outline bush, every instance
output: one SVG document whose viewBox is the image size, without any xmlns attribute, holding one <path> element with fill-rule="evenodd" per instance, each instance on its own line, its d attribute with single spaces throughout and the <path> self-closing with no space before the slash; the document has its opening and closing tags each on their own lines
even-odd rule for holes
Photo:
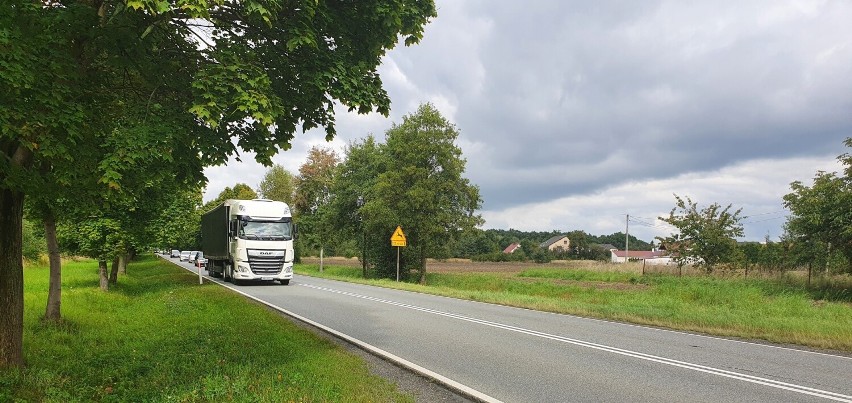
<svg viewBox="0 0 852 403">
<path fill-rule="evenodd" d="M 46 242 L 42 231 L 32 222 L 27 219 L 23 220 L 22 233 L 22 252 L 23 258 L 29 261 L 38 261 L 41 255 L 46 252 Z"/>
<path fill-rule="evenodd" d="M 532 254 L 532 258 L 534 262 L 539 263 L 548 263 L 552 260 L 550 252 L 546 249 L 539 248 L 535 250 Z"/>
</svg>

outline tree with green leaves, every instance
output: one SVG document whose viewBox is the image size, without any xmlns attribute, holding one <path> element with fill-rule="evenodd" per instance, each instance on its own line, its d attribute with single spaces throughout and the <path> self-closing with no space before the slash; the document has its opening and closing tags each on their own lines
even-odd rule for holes
<svg viewBox="0 0 852 403">
<path fill-rule="evenodd" d="M 786 231 L 794 244 L 802 244 L 797 250 L 807 251 L 811 261 L 820 255 L 824 255 L 819 259 L 826 263 L 832 251 L 841 253 L 846 258 L 842 270 L 847 273 L 852 273 L 852 155 L 845 153 L 837 158 L 846 167 L 843 175 L 838 173 L 818 172 L 814 178 L 812 185 L 808 186 L 798 181 L 791 183 L 792 192 L 784 196 L 784 205 L 791 211 L 786 226 Z M 852 147 L 852 138 L 845 139 L 846 147 Z"/>
<path fill-rule="evenodd" d="M 626 237 L 624 232 L 617 232 L 613 234 L 595 237 L 597 243 L 613 245 L 622 250 L 624 250 L 625 246 L 629 246 L 631 250 L 650 250 L 652 246 L 651 243 L 638 239 L 633 235 L 629 235 L 629 245 L 625 245 Z"/>
<path fill-rule="evenodd" d="M 407 255 L 414 257 L 414 265 L 419 273 L 419 282 L 425 282 L 426 270 L 426 260 L 466 230 L 471 230 L 484 222 L 476 212 L 482 204 L 478 188 L 463 176 L 466 162 L 462 157 L 462 151 L 455 143 L 459 134 L 455 126 L 444 118 L 434 106 L 428 103 L 420 106 L 415 113 L 404 116 L 402 124 L 395 124 L 386 132 L 386 142 L 382 150 L 382 156 L 388 168 L 377 177 L 370 193 L 373 197 L 366 205 L 372 220 L 380 220 L 389 231 L 383 238 L 388 239 L 397 225 L 402 226 L 408 238 Z"/>
<path fill-rule="evenodd" d="M 305 162 L 299 167 L 299 173 L 295 179 L 296 190 L 295 194 L 294 207 L 299 214 L 310 214 L 316 211 L 319 207 L 328 203 L 331 196 L 331 189 L 334 178 L 334 173 L 340 159 L 335 151 L 329 148 L 315 146 L 310 149 Z"/>
<path fill-rule="evenodd" d="M 383 55 L 403 37 L 407 45 L 419 41 L 425 24 L 436 14 L 433 2 L 416 0 L 352 4 L 303 0 L 291 1 L 192 0 L 174 3 L 151 0 L 96 0 L 43 2 L 28 0 L 10 0 L 0 8 L 0 67 L 0 198 L 0 368 L 22 366 L 23 282 L 21 255 L 22 211 L 25 197 L 43 193 L 45 170 L 63 166 L 62 177 L 96 181 L 110 191 L 119 191 L 125 183 L 123 160 L 130 159 L 163 160 L 184 179 L 203 182 L 202 166 L 223 163 L 240 148 L 257 153 L 257 160 L 267 165 L 279 149 L 288 149 L 296 129 L 324 128 L 328 138 L 335 136 L 334 106 L 337 102 L 360 114 L 376 110 L 387 115 L 390 102 L 376 71 Z M 97 158 L 95 168 L 73 163 L 80 156 Z M 146 171 L 153 176 L 161 171 Z"/>
<path fill-rule="evenodd" d="M 295 191 L 294 176 L 281 165 L 276 164 L 269 168 L 265 174 L 259 185 L 258 192 L 261 198 L 284 202 L 292 206 Z"/>
<path fill-rule="evenodd" d="M 688 197 L 682 198 L 675 194 L 676 206 L 671 211 L 668 217 L 658 217 L 663 221 L 676 228 L 678 232 L 668 237 L 658 237 L 678 265 L 693 264 L 710 272 L 719 264 L 729 262 L 737 246 L 735 238 L 743 235 L 741 209 L 733 210 L 730 204 L 724 208 L 716 202 L 702 209 Z"/>
<path fill-rule="evenodd" d="M 24 219 L 23 223 L 22 240 L 23 249 L 22 250 L 23 257 L 27 260 L 34 262 L 37 262 L 43 254 L 47 252 L 45 248 L 45 242 L 43 232 L 39 230 L 34 222 L 30 220 Z"/>
<path fill-rule="evenodd" d="M 756 242 L 747 242 L 738 244 L 738 251 L 735 256 L 740 260 L 737 262 L 744 270 L 746 278 L 748 276 L 750 268 L 760 264 L 760 259 L 763 245 Z"/>
<path fill-rule="evenodd" d="M 453 244 L 454 248 L 453 257 L 464 258 L 470 258 L 479 255 L 483 255 L 502 251 L 505 247 L 501 248 L 499 244 L 493 239 L 489 237 L 487 232 L 479 228 L 474 228 L 473 230 L 463 232 L 459 238 Z"/>
<path fill-rule="evenodd" d="M 202 212 L 202 193 L 198 190 L 184 190 L 180 189 L 172 193 L 175 194 L 150 225 L 152 232 L 151 237 L 157 245 L 174 249 L 184 250 L 197 248 L 200 229 L 200 220 Z"/>
<path fill-rule="evenodd" d="M 233 188 L 231 187 L 227 187 L 221 191 L 217 197 L 204 204 L 201 209 L 203 213 L 211 210 L 226 200 L 231 199 L 250 200 L 258 198 L 258 195 L 255 190 L 245 183 L 236 183 Z"/>
<path fill-rule="evenodd" d="M 302 231 L 301 244 L 319 248 L 321 257 L 324 253 L 326 245 L 339 243 L 331 239 L 336 238 L 331 229 L 328 207 L 331 200 L 331 190 L 334 180 L 334 175 L 340 160 L 335 151 L 329 148 L 315 146 L 310 149 L 306 161 L 299 167 L 299 173 L 295 179 L 295 189 L 294 206 Z"/>
<path fill-rule="evenodd" d="M 343 237 L 350 239 L 357 239 L 360 251 L 360 258 L 362 265 L 362 274 L 366 278 L 373 259 L 385 243 L 367 234 L 372 234 L 370 224 L 374 222 L 366 205 L 369 201 L 374 199 L 373 187 L 376 177 L 387 169 L 381 153 L 381 146 L 371 135 L 362 140 L 354 142 L 348 145 L 345 151 L 345 158 L 336 170 L 331 190 L 331 198 L 328 205 L 329 213 L 323 216 L 330 222 L 332 228 Z"/>
</svg>

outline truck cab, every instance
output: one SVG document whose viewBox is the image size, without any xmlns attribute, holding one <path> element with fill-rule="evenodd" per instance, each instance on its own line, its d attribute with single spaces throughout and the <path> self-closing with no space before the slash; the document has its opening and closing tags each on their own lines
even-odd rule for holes
<svg viewBox="0 0 852 403">
<path fill-rule="evenodd" d="M 208 261 L 207 270 L 215 277 L 221 276 L 227 281 L 241 282 L 258 281 L 277 281 L 286 286 L 293 277 L 293 271 L 295 230 L 289 206 L 282 202 L 263 199 L 245 200 L 230 199 L 202 216 L 202 250 Z"/>
</svg>

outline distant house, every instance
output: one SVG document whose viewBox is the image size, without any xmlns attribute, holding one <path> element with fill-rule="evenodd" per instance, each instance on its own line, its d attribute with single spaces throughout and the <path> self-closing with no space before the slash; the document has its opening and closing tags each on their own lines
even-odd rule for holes
<svg viewBox="0 0 852 403">
<path fill-rule="evenodd" d="M 503 253 L 506 254 L 511 254 L 513 253 L 520 248 L 520 244 L 518 243 L 513 243 L 511 244 L 503 250 Z"/>
<path fill-rule="evenodd" d="M 564 235 L 557 235 L 540 244 L 539 247 L 547 249 L 551 251 L 568 251 L 570 246 L 570 241 L 568 237 Z"/>
<path fill-rule="evenodd" d="M 674 263 L 671 256 L 667 254 L 667 252 L 663 250 L 643 251 L 637 251 L 631 250 L 627 251 L 619 250 L 611 250 L 611 262 L 616 263 L 623 263 L 629 259 L 631 260 L 644 261 L 644 263 L 652 265 L 669 265 Z"/>
</svg>

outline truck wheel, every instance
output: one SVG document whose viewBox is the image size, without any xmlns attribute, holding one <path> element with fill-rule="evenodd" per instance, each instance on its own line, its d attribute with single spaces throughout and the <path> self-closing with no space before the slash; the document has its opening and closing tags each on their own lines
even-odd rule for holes
<svg viewBox="0 0 852 403">
<path fill-rule="evenodd" d="M 229 264 L 225 264 L 223 272 L 224 281 L 227 282 L 232 282 L 231 269 L 231 265 Z"/>
<path fill-rule="evenodd" d="M 208 269 L 211 276 L 215 278 L 223 277 L 224 266 L 225 265 L 219 266 L 214 262 L 212 266 L 212 269 Z M 221 267 L 223 268 L 222 272 L 216 270 L 220 267 Z"/>
<path fill-rule="evenodd" d="M 289 285 L 290 281 L 291 280 L 287 279 L 285 280 L 279 280 L 280 284 L 283 285 Z"/>
<path fill-rule="evenodd" d="M 211 277 L 215 277 L 217 278 L 222 277 L 222 272 L 216 271 L 220 266 L 217 266 L 215 261 L 214 263 L 213 261 L 212 266 L 208 266 L 207 272 L 208 271 L 209 272 Z M 212 263 L 206 263 L 209 265 Z"/>
</svg>

